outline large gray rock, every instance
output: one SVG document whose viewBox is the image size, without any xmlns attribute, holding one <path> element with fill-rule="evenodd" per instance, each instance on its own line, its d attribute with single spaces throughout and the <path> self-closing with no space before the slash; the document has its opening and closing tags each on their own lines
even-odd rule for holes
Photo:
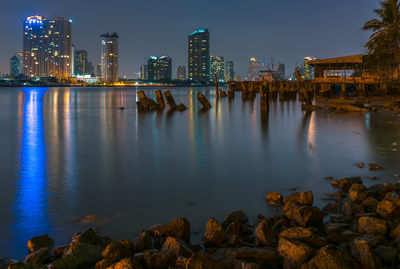
<svg viewBox="0 0 400 269">
<path fill-rule="evenodd" d="M 382 261 L 389 265 L 393 265 L 398 264 L 398 251 L 393 247 L 389 246 L 379 245 L 375 250 L 375 252 L 377 255 L 381 260 Z"/>
<path fill-rule="evenodd" d="M 246 214 L 241 210 L 236 211 L 232 212 L 231 213 L 226 216 L 225 216 L 222 226 L 226 228 L 230 224 L 235 221 L 239 221 L 242 225 L 246 224 L 248 222 L 248 218 Z"/>
<path fill-rule="evenodd" d="M 134 252 L 133 249 L 133 245 L 131 241 L 127 240 L 119 240 L 121 241 L 116 241 L 109 244 L 107 246 L 102 253 L 102 257 L 105 259 L 109 259 L 120 260 L 127 257 L 133 256 Z"/>
<path fill-rule="evenodd" d="M 164 243 L 161 250 L 164 251 L 168 252 L 169 251 L 175 253 L 176 256 L 190 257 L 194 254 L 192 250 L 186 244 L 183 240 L 171 237 L 168 237 Z"/>
<path fill-rule="evenodd" d="M 73 236 L 72 241 L 72 242 L 79 243 L 84 243 L 89 244 L 95 246 L 100 246 L 104 248 L 105 247 L 110 243 L 113 241 L 110 238 L 106 237 L 100 237 L 98 229 L 92 228 L 81 233 L 77 233 Z"/>
<path fill-rule="evenodd" d="M 145 250 L 151 249 L 153 248 L 152 243 L 152 241 L 150 233 L 147 231 L 142 231 L 134 241 L 133 239 L 133 251 L 136 252 L 142 252 Z"/>
<path fill-rule="evenodd" d="M 206 230 L 202 240 L 204 245 L 209 246 L 220 246 L 225 242 L 227 238 L 227 234 L 222 227 L 218 222 L 218 221 L 213 218 L 212 218 L 210 219 L 209 219 L 206 225 Z"/>
<path fill-rule="evenodd" d="M 175 253 L 163 251 L 155 251 L 157 252 L 149 251 L 144 251 L 143 254 L 145 263 L 148 268 L 161 269 L 167 269 L 171 266 L 174 266 L 175 262 L 177 258 L 175 254 Z"/>
<path fill-rule="evenodd" d="M 256 229 L 255 232 L 255 237 L 256 245 L 259 246 L 273 246 L 277 244 L 277 239 L 272 227 L 270 227 L 267 220 L 263 220 L 258 224 Z"/>
<path fill-rule="evenodd" d="M 301 206 L 299 207 L 294 207 L 289 209 L 285 214 L 286 217 L 296 224 L 303 227 L 312 226 L 318 226 L 322 225 L 322 223 L 324 215 L 322 211 L 319 208 L 310 206 Z"/>
<path fill-rule="evenodd" d="M 40 249 L 30 253 L 27 257 L 26 255 L 24 262 L 27 264 L 31 264 L 34 265 L 38 267 L 41 265 L 45 264 L 47 262 L 51 259 L 51 255 L 50 250 L 46 247 Z"/>
</svg>

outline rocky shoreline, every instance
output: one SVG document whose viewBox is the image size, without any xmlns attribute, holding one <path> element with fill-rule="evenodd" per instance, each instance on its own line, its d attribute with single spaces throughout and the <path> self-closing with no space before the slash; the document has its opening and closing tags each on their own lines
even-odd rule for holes
<svg viewBox="0 0 400 269">
<path fill-rule="evenodd" d="M 282 209 L 282 215 L 268 218 L 258 215 L 258 223 L 250 224 L 247 216 L 241 210 L 230 213 L 220 222 L 213 218 L 208 220 L 202 241 L 204 245 L 194 245 L 190 243 L 191 230 L 189 221 L 185 218 L 180 218 L 163 225 L 155 225 L 137 235 L 136 239 L 115 241 L 100 235 L 97 229 L 91 229 L 74 235 L 69 245 L 54 247 L 54 240 L 47 235 L 40 236 L 30 239 L 27 244 L 28 254 L 24 261 L 2 261 L 0 268 L 16 269 L 47 268 L 57 269 L 78 268 L 112 269 L 179 268 L 197 269 L 204 268 L 216 269 L 229 268 L 246 269 L 269 268 L 299 268 L 303 269 L 320 268 L 328 269 L 359 268 L 400 268 L 400 184 L 385 183 L 365 187 L 360 177 L 336 179 L 327 178 L 338 190 L 327 197 L 329 202 L 323 209 L 313 206 L 314 199 L 312 191 L 294 193 L 286 197 L 276 192 L 267 192 L 266 197 L 267 205 Z"/>
</svg>

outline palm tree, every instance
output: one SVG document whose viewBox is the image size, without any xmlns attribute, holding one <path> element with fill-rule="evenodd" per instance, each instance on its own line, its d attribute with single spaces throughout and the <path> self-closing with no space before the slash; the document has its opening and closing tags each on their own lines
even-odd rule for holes
<svg viewBox="0 0 400 269">
<path fill-rule="evenodd" d="M 365 44 L 368 54 L 366 59 L 369 64 L 377 65 L 381 68 L 386 69 L 394 65 L 398 66 L 400 62 L 400 7 L 399 0 L 385 0 L 380 2 L 380 8 L 373 11 L 378 17 L 377 19 L 373 19 L 365 23 L 362 29 L 368 31 L 372 31 L 369 41 Z"/>
</svg>

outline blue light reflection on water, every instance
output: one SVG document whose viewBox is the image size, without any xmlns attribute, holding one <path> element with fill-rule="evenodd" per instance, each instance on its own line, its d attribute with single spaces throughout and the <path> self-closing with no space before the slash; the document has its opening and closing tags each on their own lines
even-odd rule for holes
<svg viewBox="0 0 400 269">
<path fill-rule="evenodd" d="M 36 88 L 24 88 L 25 99 L 24 102 L 23 127 L 23 131 L 20 162 L 20 176 L 17 182 L 17 191 L 14 209 L 15 219 L 13 226 L 14 233 L 20 238 L 19 242 L 25 242 L 30 238 L 41 234 L 48 233 L 50 226 L 47 214 L 47 203 L 48 199 L 47 194 L 46 163 L 46 156 L 43 117 L 43 99 L 46 89 Z"/>
</svg>

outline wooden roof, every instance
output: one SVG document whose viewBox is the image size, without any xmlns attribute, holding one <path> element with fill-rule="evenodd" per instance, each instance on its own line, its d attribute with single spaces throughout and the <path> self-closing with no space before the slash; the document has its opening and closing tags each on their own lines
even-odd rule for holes
<svg viewBox="0 0 400 269">
<path fill-rule="evenodd" d="M 363 62 L 362 57 L 364 55 L 360 54 L 355 54 L 357 55 L 352 55 L 339 57 L 324 59 L 320 59 L 309 61 L 308 60 L 308 64 L 312 65 L 321 64 L 326 64 L 345 63 L 361 63 Z"/>
</svg>

